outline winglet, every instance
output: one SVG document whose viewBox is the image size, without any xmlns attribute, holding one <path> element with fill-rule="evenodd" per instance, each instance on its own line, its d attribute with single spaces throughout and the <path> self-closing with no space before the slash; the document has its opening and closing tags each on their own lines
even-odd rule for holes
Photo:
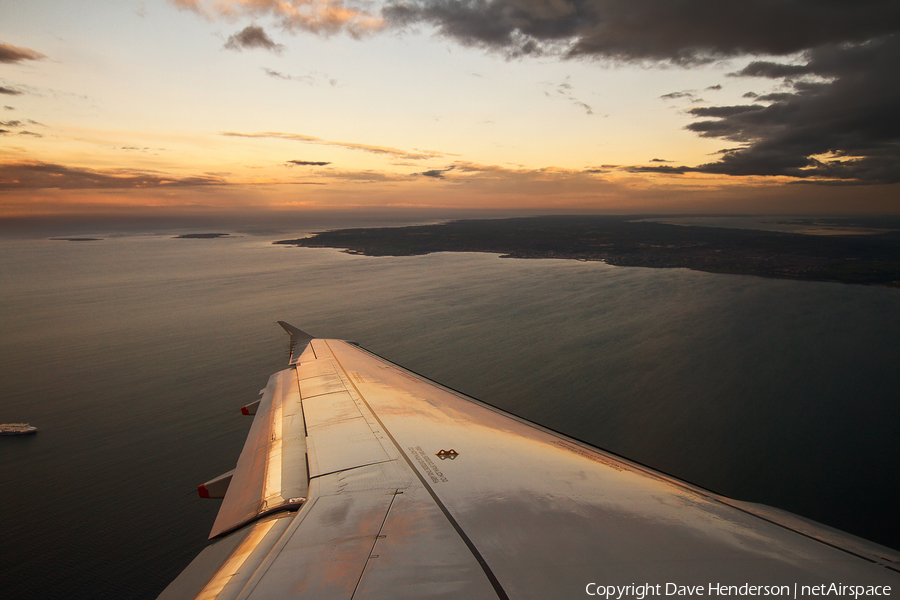
<svg viewBox="0 0 900 600">
<path fill-rule="evenodd" d="M 289 353 L 290 351 L 289 364 L 293 365 L 297 364 L 303 354 L 310 345 L 310 341 L 316 338 L 311 335 L 283 321 L 278 321 L 278 323 L 290 336 Z"/>
<path fill-rule="evenodd" d="M 315 338 L 311 335 L 283 321 L 278 321 L 278 323 L 290 336 L 292 342 L 296 342 L 307 341 Z"/>
</svg>

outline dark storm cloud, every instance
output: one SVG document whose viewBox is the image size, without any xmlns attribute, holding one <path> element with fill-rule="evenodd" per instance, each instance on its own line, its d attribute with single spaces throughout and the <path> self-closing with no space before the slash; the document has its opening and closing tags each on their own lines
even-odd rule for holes
<svg viewBox="0 0 900 600">
<path fill-rule="evenodd" d="M 323 166 L 331 164 L 331 162 L 321 161 L 314 161 L 292 160 L 288 160 L 286 164 L 289 166 Z"/>
<path fill-rule="evenodd" d="M 0 63 L 14 63 L 26 60 L 39 60 L 45 58 L 45 55 L 33 50 L 26 48 L 14 46 L 10 44 L 0 42 Z"/>
<path fill-rule="evenodd" d="M 791 93 L 783 93 L 779 92 L 777 93 L 772 93 L 761 95 L 756 95 L 752 96 L 757 99 L 757 100 L 771 102 L 781 101 L 789 99 L 792 95 Z"/>
<path fill-rule="evenodd" d="M 159 172 L 143 172 L 119 169 L 107 170 L 86 169 L 36 161 L 27 161 L 15 163 L 0 164 L 0 191 L 11 190 L 52 188 L 63 189 L 122 189 L 205 186 L 226 184 L 223 178 L 204 176 L 186 177 L 171 177 Z"/>
<path fill-rule="evenodd" d="M 225 49 L 238 50 L 260 48 L 279 53 L 283 50 L 284 46 L 276 43 L 268 36 L 262 27 L 253 25 L 249 25 L 242 30 L 230 36 L 224 45 Z"/>
<path fill-rule="evenodd" d="M 760 105 L 738 105 L 736 106 L 698 107 L 689 110 L 688 113 L 694 116 L 703 117 L 728 117 L 764 108 Z"/>
<path fill-rule="evenodd" d="M 744 145 L 724 153 L 718 162 L 701 165 L 696 169 L 705 172 L 738 175 L 783 175 L 801 178 L 853 180 L 864 183 L 900 183 L 900 79 L 896 75 L 896 65 L 900 63 L 900 36 L 894 35 L 855 45 L 828 45 L 808 51 L 804 65 L 781 65 L 769 62 L 750 63 L 756 67 L 743 76 L 783 78 L 790 91 L 760 95 L 755 99 L 772 102 L 768 105 L 699 108 L 689 111 L 693 116 L 717 118 L 693 123 L 686 127 L 704 137 L 718 137 Z"/>
<path fill-rule="evenodd" d="M 708 0 L 400 0 L 388 4 L 382 11 L 386 20 L 396 26 L 432 24 L 444 35 L 466 44 L 526 55 L 559 48 L 567 54 L 629 60 L 669 61 L 684 64 L 703 62 L 719 57 L 752 54 L 782 55 L 798 52 L 826 43 L 856 43 L 895 31 L 900 23 L 900 5 L 894 0 L 865 0 L 858 2 L 807 0 L 747 0 L 739 3 Z"/>
<path fill-rule="evenodd" d="M 23 93 L 22 92 L 13 88 L 6 87 L 2 86 L 0 86 L 0 94 L 11 95 L 20 95 Z"/>
<path fill-rule="evenodd" d="M 783 64 L 765 61 L 754 61 L 738 72 L 729 74 L 729 76 L 740 77 L 749 77 L 782 78 L 791 77 L 809 73 L 808 68 L 804 65 Z"/>
</svg>

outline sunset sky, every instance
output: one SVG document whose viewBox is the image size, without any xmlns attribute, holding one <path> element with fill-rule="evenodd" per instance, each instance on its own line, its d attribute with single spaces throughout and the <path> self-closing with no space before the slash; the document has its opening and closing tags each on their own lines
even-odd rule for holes
<svg viewBox="0 0 900 600">
<path fill-rule="evenodd" d="M 900 206 L 900 4 L 896 0 L 850 2 L 798 0 L 389 0 L 385 3 L 330 0 L 11 0 L 0 3 L 0 217 L 137 211 L 411 207 L 526 211 L 899 213 Z"/>
</svg>

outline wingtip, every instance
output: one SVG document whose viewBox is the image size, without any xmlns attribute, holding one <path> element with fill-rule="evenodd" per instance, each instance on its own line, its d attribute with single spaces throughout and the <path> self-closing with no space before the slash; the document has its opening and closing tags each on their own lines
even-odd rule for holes
<svg viewBox="0 0 900 600">
<path fill-rule="evenodd" d="M 298 341 L 316 339 L 312 335 L 284 321 L 278 321 L 278 324 L 291 336 L 291 341 L 296 342 Z"/>
</svg>

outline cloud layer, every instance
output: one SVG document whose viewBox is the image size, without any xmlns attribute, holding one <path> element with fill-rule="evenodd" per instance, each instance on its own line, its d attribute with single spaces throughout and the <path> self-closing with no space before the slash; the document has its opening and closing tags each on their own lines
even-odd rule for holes
<svg viewBox="0 0 900 600">
<path fill-rule="evenodd" d="M 696 166 L 632 166 L 628 171 L 679 174 L 690 172 L 752 176 L 785 176 L 827 184 L 852 184 L 900 183 L 900 82 L 895 74 L 900 55 L 900 36 L 894 35 L 859 44 L 827 45 L 806 52 L 806 64 L 754 61 L 732 76 L 779 80 L 784 91 L 765 94 L 748 93 L 744 96 L 755 100 L 752 104 L 690 108 L 687 113 L 699 119 L 686 127 L 703 137 L 719 138 L 739 145 L 722 151 L 720 160 Z"/>
<path fill-rule="evenodd" d="M 87 169 L 37 161 L 24 161 L 11 163 L 0 164 L 0 191 L 53 188 L 60 189 L 129 189 L 171 187 L 185 187 L 219 185 L 226 184 L 225 180 L 214 176 L 174 177 L 162 173 L 121 169 L 101 170 Z"/>
<path fill-rule="evenodd" d="M 690 111 L 696 117 L 713 117 L 690 124 L 687 128 L 706 137 L 715 137 L 742 144 L 739 148 L 724 153 L 720 161 L 699 166 L 706 172 L 751 175 L 786 175 L 794 177 L 851 180 L 862 183 L 899 183 L 900 179 L 900 81 L 896 74 L 900 58 L 900 34 L 853 45 L 827 45 L 808 51 L 806 64 L 799 65 L 760 61 L 752 63 L 735 75 L 782 79 L 787 87 L 785 92 L 758 96 L 755 100 L 771 101 L 769 105 L 755 104 L 728 107 L 696 108 Z"/>
<path fill-rule="evenodd" d="M 896 31 L 900 22 L 900 6 L 891 0 L 865 0 L 858 2 L 807 0 L 745 0 L 739 3 L 714 0 L 396 0 L 384 8 L 385 20 L 394 25 L 432 24 L 443 34 L 464 43 L 523 54 L 562 49 L 568 55 L 585 55 L 624 60 L 670 61 L 683 64 L 701 62 L 725 56 L 752 54 L 784 55 L 831 43 L 858 43 Z"/>
<path fill-rule="evenodd" d="M 391 155 L 400 158 L 418 160 L 444 156 L 441 152 L 425 151 L 410 152 L 394 148 L 347 142 L 337 142 L 306 135 L 282 132 L 266 132 L 250 133 L 222 132 L 221 135 L 232 137 L 253 138 L 274 138 L 316 144 L 342 147 L 347 149 L 356 150 L 377 154 Z"/>
<path fill-rule="evenodd" d="M 207 18 L 222 17 L 232 19 L 240 17 L 258 18 L 263 17 L 273 17 L 285 31 L 305 31 L 322 35 L 329 35 L 344 31 L 356 37 L 381 29 L 384 25 L 381 18 L 362 9 L 346 5 L 340 0 L 170 0 L 175 6 L 184 10 L 190 10 Z"/>
</svg>

